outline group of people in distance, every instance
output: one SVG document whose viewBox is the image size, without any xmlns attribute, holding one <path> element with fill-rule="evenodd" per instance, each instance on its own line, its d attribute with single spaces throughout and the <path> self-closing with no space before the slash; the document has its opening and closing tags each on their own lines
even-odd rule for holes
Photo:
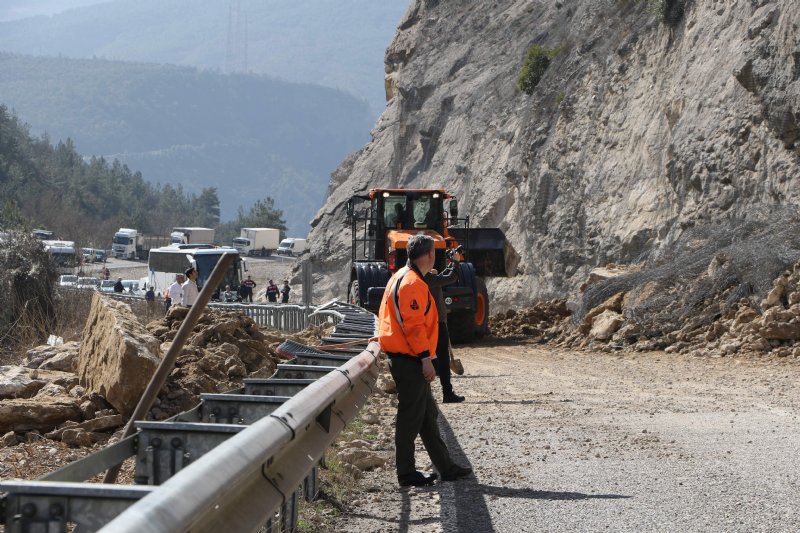
<svg viewBox="0 0 800 533">
<path fill-rule="evenodd" d="M 238 292 L 234 290 L 227 284 L 225 290 L 222 294 L 220 300 L 224 302 L 239 302 L 252 303 L 255 291 L 256 283 L 249 274 L 241 285 Z M 291 290 L 288 280 L 284 282 L 283 287 L 278 287 L 271 278 L 269 279 L 266 289 L 266 297 L 268 302 L 277 303 L 280 295 L 280 303 L 289 303 L 289 295 Z"/>
<path fill-rule="evenodd" d="M 181 305 L 185 307 L 190 307 L 196 302 L 199 291 L 197 285 L 197 270 L 190 267 L 184 274 L 177 274 L 174 282 L 165 290 L 165 305 L 167 310 L 173 305 Z M 253 297 L 257 284 L 249 274 L 237 290 L 232 290 L 230 285 L 226 285 L 224 290 L 218 295 L 220 300 L 224 302 L 254 302 Z M 280 289 L 270 278 L 266 290 L 267 302 L 277 302 L 280 295 L 280 303 L 289 303 L 289 295 L 291 290 L 288 279 Z"/>
</svg>

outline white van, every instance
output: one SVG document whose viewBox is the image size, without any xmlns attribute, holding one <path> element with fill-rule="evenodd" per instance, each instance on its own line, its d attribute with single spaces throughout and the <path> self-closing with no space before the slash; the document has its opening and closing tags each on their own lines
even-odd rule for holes
<svg viewBox="0 0 800 533">
<path fill-rule="evenodd" d="M 297 256 L 303 253 L 307 248 L 307 243 L 306 239 L 298 238 L 287 238 L 282 240 L 277 250 L 277 254 L 282 255 Z"/>
</svg>

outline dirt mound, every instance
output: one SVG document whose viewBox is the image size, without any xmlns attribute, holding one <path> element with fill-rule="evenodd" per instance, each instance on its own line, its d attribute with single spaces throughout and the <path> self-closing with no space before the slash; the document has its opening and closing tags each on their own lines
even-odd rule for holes
<svg viewBox="0 0 800 533">
<path fill-rule="evenodd" d="M 277 346 L 286 339 L 309 345 L 316 345 L 325 332 L 322 328 L 313 327 L 292 335 L 282 331 L 260 328 L 252 318 L 239 313 L 210 309 L 206 309 L 177 359 L 175 367 L 151 412 L 152 419 L 161 420 L 197 405 L 201 393 L 225 392 L 240 387 L 244 377 L 268 377 L 275 372 L 277 363 L 283 358 L 276 352 Z M 189 310 L 185 308 L 175 307 L 163 318 L 150 323 L 145 327 L 162 343 L 161 352 L 165 354 Z"/>
<path fill-rule="evenodd" d="M 729 287 L 706 299 L 683 317 L 677 328 L 656 328 L 647 317 L 639 312 L 641 299 L 653 297 L 648 291 L 658 294 L 666 306 L 681 305 L 678 287 L 668 290 L 657 287 L 640 286 L 631 291 L 609 292 L 606 300 L 580 315 L 571 313 L 566 300 L 560 299 L 543 302 L 522 310 L 509 310 L 490 318 L 490 335 L 497 338 L 529 337 L 533 340 L 569 347 L 605 351 L 648 351 L 659 350 L 696 356 L 724 357 L 729 356 L 755 356 L 800 357 L 800 261 L 774 279 L 764 294 L 757 294 L 731 301 L 738 287 Z M 583 289 L 599 282 L 614 280 L 613 276 L 589 279 Z M 628 275 L 637 269 L 623 269 L 613 274 L 620 276 Z"/>
<path fill-rule="evenodd" d="M 540 302 L 531 307 L 518 311 L 513 309 L 491 316 L 489 324 L 490 336 L 497 338 L 506 338 L 529 337 L 542 342 L 548 342 L 561 337 L 570 327 L 569 317 L 571 313 L 567 306 L 566 299 L 555 299 L 548 301 Z"/>
</svg>

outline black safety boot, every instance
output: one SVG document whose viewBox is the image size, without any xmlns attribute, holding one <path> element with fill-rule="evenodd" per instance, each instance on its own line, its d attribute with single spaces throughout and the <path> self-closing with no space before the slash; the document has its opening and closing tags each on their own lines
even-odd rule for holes
<svg viewBox="0 0 800 533">
<path fill-rule="evenodd" d="M 432 485 L 438 477 L 437 473 L 433 473 L 426 475 L 416 470 L 414 473 L 401 476 L 398 476 L 398 481 L 401 487 L 414 486 L 418 487 Z"/>
<path fill-rule="evenodd" d="M 459 403 L 464 401 L 466 397 L 458 395 L 453 392 L 443 394 L 443 403 Z"/>
</svg>

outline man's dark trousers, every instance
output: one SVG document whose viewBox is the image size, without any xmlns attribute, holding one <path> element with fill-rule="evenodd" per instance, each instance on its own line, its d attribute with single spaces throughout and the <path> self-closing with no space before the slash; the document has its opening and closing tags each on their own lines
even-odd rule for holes
<svg viewBox="0 0 800 533">
<path fill-rule="evenodd" d="M 446 322 L 439 322 L 438 326 L 437 357 L 433 362 L 441 383 L 444 396 L 453 395 L 453 388 L 451 380 L 450 355 L 449 344 L 449 333 Z"/>
<path fill-rule="evenodd" d="M 415 448 L 414 442 L 419 435 L 436 469 L 441 473 L 447 473 L 454 464 L 444 442 L 441 437 L 437 421 L 439 413 L 428 382 L 423 378 L 421 361 L 409 357 L 393 356 L 390 359 L 390 369 L 398 391 L 398 406 L 395 438 L 397 473 L 399 477 L 412 474 L 416 471 L 414 456 Z"/>
</svg>

